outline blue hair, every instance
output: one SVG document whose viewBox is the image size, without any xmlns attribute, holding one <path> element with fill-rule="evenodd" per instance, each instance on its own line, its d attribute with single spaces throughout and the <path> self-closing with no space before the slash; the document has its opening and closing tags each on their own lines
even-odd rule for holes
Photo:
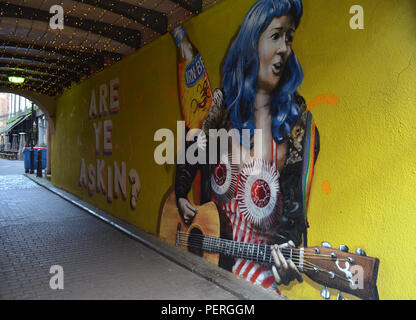
<svg viewBox="0 0 416 320">
<path fill-rule="evenodd" d="M 250 139 L 254 134 L 255 125 L 254 118 L 254 106 L 257 84 L 257 78 L 259 66 L 258 49 L 258 43 L 260 36 L 269 25 L 273 18 L 285 15 L 291 15 L 294 19 L 295 27 L 298 28 L 303 11 L 302 0 L 260 0 L 255 3 L 247 14 L 236 38 L 232 44 L 226 58 L 222 69 L 223 75 L 223 89 L 227 108 L 230 112 L 230 117 L 233 127 L 239 130 L 250 129 Z M 303 80 L 302 68 L 293 51 L 289 57 L 283 74 L 278 86 L 274 92 L 271 103 L 272 125 L 272 133 L 275 141 L 282 142 L 301 116 L 300 108 L 294 103 L 294 94 Z"/>
</svg>

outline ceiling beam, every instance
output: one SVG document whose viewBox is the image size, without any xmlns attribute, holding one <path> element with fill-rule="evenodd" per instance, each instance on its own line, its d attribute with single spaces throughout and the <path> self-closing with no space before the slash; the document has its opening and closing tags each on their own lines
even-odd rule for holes
<svg viewBox="0 0 416 320">
<path fill-rule="evenodd" d="M 23 78 L 25 78 L 25 82 L 27 81 L 40 82 L 45 83 L 43 82 L 48 82 L 48 80 L 35 77 L 29 77 L 27 76 Z M 7 73 L 7 74 L 0 71 L 0 79 L 7 80 L 11 75 Z"/>
<path fill-rule="evenodd" d="M 64 16 L 64 25 L 90 32 L 113 40 L 127 45 L 133 48 L 139 48 L 141 45 L 141 34 L 138 30 L 116 26 L 110 24 L 92 20 L 65 15 Z M 24 19 L 49 23 L 52 16 L 48 11 L 41 10 L 29 7 L 13 5 L 14 4 L 3 3 L 0 9 L 0 17 L 6 17 L 20 19 Z"/>
<path fill-rule="evenodd" d="M 30 70 L 34 72 L 47 73 L 59 77 L 71 79 L 73 81 L 78 82 L 82 76 L 69 69 L 59 68 L 52 68 L 48 65 L 32 64 L 25 61 L 19 60 L 6 61 L 0 59 L 0 67 L 7 68 L 12 68 L 17 69 L 16 71 Z"/>
<path fill-rule="evenodd" d="M 54 63 L 50 63 L 36 62 L 29 59 L 18 59 L 14 58 L 0 57 L 0 66 L 6 67 L 9 66 L 13 67 L 26 69 L 31 68 L 36 71 L 43 72 L 49 72 L 47 71 L 58 73 L 66 73 L 76 75 L 80 75 L 80 72 L 69 68 L 65 68 L 65 67 L 59 64 Z"/>
<path fill-rule="evenodd" d="M 189 11 L 190 11 L 195 14 L 198 14 L 202 12 L 203 6 L 202 0 L 169 0 L 171 1 L 178 4 L 182 7 Z"/>
<path fill-rule="evenodd" d="M 0 73 L 9 76 L 21 76 L 31 83 L 38 81 L 43 81 L 41 88 L 36 87 L 38 91 L 42 88 L 42 92 L 53 96 L 62 91 L 63 88 L 70 87 L 73 82 L 78 83 L 81 79 L 82 76 L 68 69 L 63 70 L 62 69 L 54 69 L 49 66 L 51 65 L 37 65 L 29 64 L 25 65 L 26 60 L 21 61 L 13 60 L 10 62 L 2 62 L 0 59 Z"/>
<path fill-rule="evenodd" d="M 99 51 L 99 53 L 94 53 L 84 50 L 80 51 L 69 49 L 57 48 L 46 46 L 39 45 L 39 44 L 23 42 L 15 41 L 7 39 L 6 40 L 0 39 L 2 46 L 41 51 L 59 55 L 63 56 L 77 60 L 81 60 L 85 64 L 89 64 L 101 68 L 104 66 L 104 57 L 108 57 L 115 61 L 121 60 L 122 55 L 118 53 L 111 52 L 105 51 Z M 72 61 L 76 63 L 78 61 Z"/>
<path fill-rule="evenodd" d="M 53 82 L 48 78 L 36 76 L 30 76 L 24 75 L 26 76 L 20 75 L 25 78 L 25 81 L 21 84 L 30 90 L 35 90 L 41 91 L 50 95 L 56 95 L 56 93 L 61 92 L 65 87 L 69 87 L 71 83 L 67 81 L 65 84 Z M 0 70 L 0 80 L 8 81 L 8 77 L 12 75 L 6 73 L 2 73 Z M 20 85 L 9 82 L 11 86 Z"/>
<path fill-rule="evenodd" d="M 22 89 L 31 91 L 43 94 L 50 96 L 54 96 L 59 93 L 64 89 L 62 88 L 57 86 L 50 89 L 44 87 L 44 83 L 28 80 L 21 84 L 17 84 L 11 83 L 7 80 L 2 80 L 5 78 L 1 77 L 0 78 L 0 88 L 13 89 Z"/>
<path fill-rule="evenodd" d="M 69 87 L 71 83 L 67 81 L 65 84 L 54 82 L 49 79 L 38 77 L 24 76 L 25 81 L 21 84 L 12 83 L 8 81 L 8 77 L 12 75 L 6 73 L 2 73 L 0 70 L 0 80 L 2 80 L 10 86 L 13 87 L 24 87 L 28 90 L 45 93 L 53 96 L 60 92 L 65 88 Z"/>
<path fill-rule="evenodd" d="M 64 59 L 57 58 L 56 56 L 34 56 L 17 53 L 6 52 L 2 51 L 4 52 L 0 52 L 0 58 L 3 58 L 13 60 L 17 59 L 29 61 L 33 61 L 34 63 L 38 62 L 46 64 L 54 65 L 58 65 L 66 69 L 73 70 L 85 75 L 90 75 L 90 68 L 88 65 L 78 62 L 72 64 L 68 61 Z M 1 50 L 1 45 L 0 48 Z"/>
<path fill-rule="evenodd" d="M 78 80 L 74 78 L 62 77 L 61 77 L 55 74 L 52 74 L 40 72 L 32 70 L 17 70 L 13 68 L 4 67 L 0 67 L 0 74 L 6 75 L 9 76 L 13 76 L 26 78 L 28 77 L 34 79 L 38 79 L 44 81 L 53 82 L 59 84 L 64 87 L 69 86 L 72 82 Z"/>
<path fill-rule="evenodd" d="M 26 75 L 21 75 L 19 76 L 25 78 L 25 82 L 27 81 L 36 82 L 43 83 L 44 86 L 49 86 L 51 82 L 50 79 L 49 79 L 42 77 L 34 76 L 34 77 Z M 10 76 L 20 77 L 17 75 L 15 75 L 7 73 L 0 71 L 0 79 L 8 80 Z M 60 87 L 62 88 L 63 86 L 55 82 L 54 87 Z"/>
<path fill-rule="evenodd" d="M 138 6 L 133 5 L 125 2 L 112 0 L 72 0 L 74 1 L 100 8 L 123 16 L 152 29 L 152 30 L 156 31 L 161 34 L 167 33 L 168 21 L 168 17 L 163 13 L 150 9 L 145 8 Z"/>
</svg>

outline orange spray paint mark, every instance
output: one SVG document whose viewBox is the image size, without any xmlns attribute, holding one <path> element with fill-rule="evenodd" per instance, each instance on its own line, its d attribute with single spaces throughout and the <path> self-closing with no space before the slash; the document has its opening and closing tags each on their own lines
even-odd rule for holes
<svg viewBox="0 0 416 320">
<path fill-rule="evenodd" d="M 311 111 L 315 108 L 320 105 L 325 105 L 336 106 L 339 102 L 340 101 L 339 97 L 333 94 L 322 94 L 324 95 L 320 95 L 312 99 L 307 105 L 307 109 L 310 111 Z"/>
<path fill-rule="evenodd" d="M 324 194 L 329 195 L 331 192 L 331 185 L 329 181 L 327 180 L 325 180 L 322 184 L 322 190 Z"/>
<path fill-rule="evenodd" d="M 146 92 L 147 92 L 148 89 L 147 88 L 143 88 L 141 91 L 140 95 L 136 100 L 136 104 L 139 105 L 140 105 L 143 100 L 144 97 Z"/>
<path fill-rule="evenodd" d="M 169 85 L 166 93 L 164 98 L 164 102 L 162 103 L 166 104 L 167 103 L 167 99 L 169 95 L 170 95 L 176 103 L 178 100 L 178 96 L 175 91 L 172 85 Z"/>
</svg>

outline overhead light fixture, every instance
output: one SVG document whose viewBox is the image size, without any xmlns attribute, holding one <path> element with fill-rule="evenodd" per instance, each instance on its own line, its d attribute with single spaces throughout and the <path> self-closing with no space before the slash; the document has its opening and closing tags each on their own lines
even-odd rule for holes
<svg viewBox="0 0 416 320">
<path fill-rule="evenodd" d="M 8 78 L 9 82 L 14 83 L 23 83 L 25 80 L 25 78 L 21 77 L 9 76 Z"/>
</svg>

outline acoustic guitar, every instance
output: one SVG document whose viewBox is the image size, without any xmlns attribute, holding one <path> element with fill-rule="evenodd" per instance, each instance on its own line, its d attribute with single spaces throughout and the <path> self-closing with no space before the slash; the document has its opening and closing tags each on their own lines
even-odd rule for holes
<svg viewBox="0 0 416 320">
<path fill-rule="evenodd" d="M 323 242 L 321 246 L 281 249 L 283 255 L 294 262 L 299 271 L 305 274 L 312 280 L 325 286 L 320 295 L 328 299 L 329 295 L 328 287 L 349 293 L 362 299 L 378 300 L 378 293 L 376 284 L 379 264 L 379 259 L 366 256 L 364 250 L 358 248 L 355 253 L 349 253 L 347 246 L 342 245 L 339 250 L 332 249 L 328 242 Z M 178 211 L 174 193 L 172 193 L 166 201 L 162 211 L 159 233 L 159 237 L 176 246 L 181 247 L 206 259 L 214 264 L 218 264 L 219 253 L 234 257 L 269 264 L 273 264 L 270 245 L 239 242 L 220 238 L 220 226 L 219 217 L 216 205 L 212 202 L 197 207 L 198 211 L 190 225 L 185 224 Z"/>
</svg>

